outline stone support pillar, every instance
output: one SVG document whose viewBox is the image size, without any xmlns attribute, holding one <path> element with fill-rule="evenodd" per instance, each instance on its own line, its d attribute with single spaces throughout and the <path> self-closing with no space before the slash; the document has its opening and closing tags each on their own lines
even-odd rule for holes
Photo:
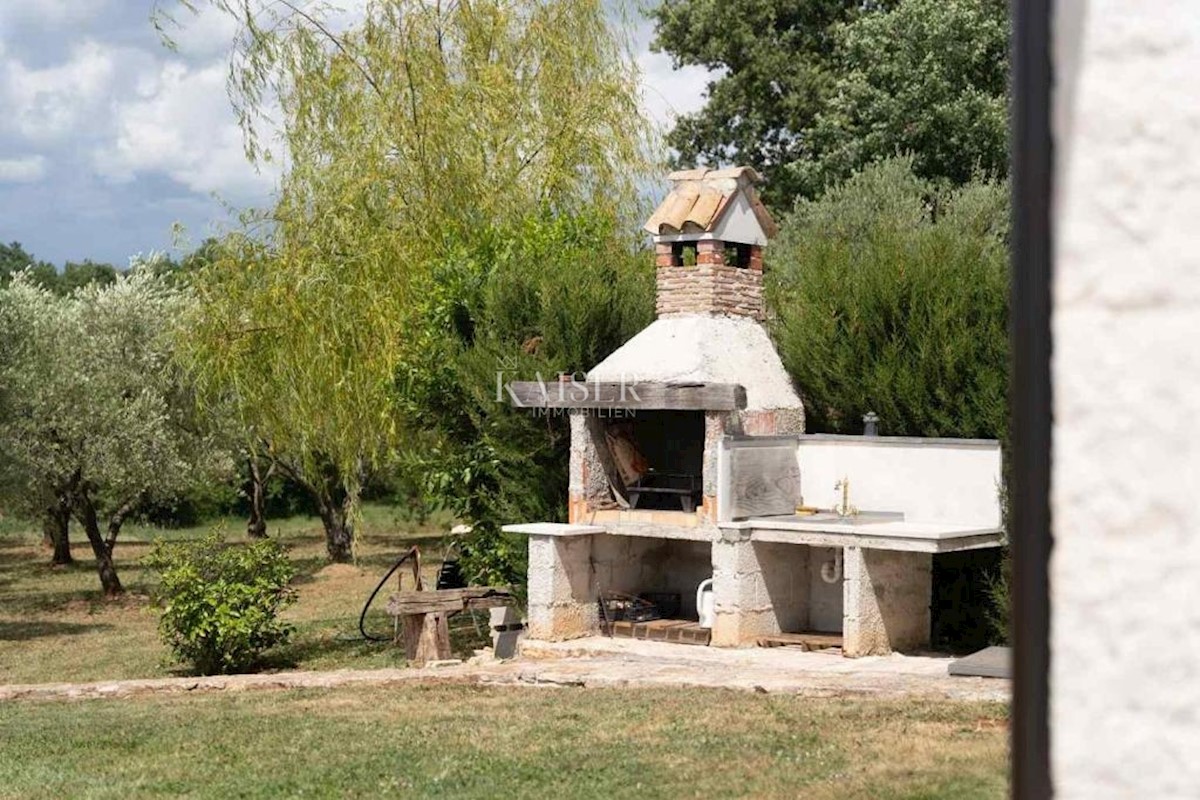
<svg viewBox="0 0 1200 800">
<path fill-rule="evenodd" d="M 850 657 L 887 654 L 893 651 L 917 648 L 929 644 L 931 588 L 931 554 L 846 547 L 844 551 L 843 614 L 843 654 Z"/>
<path fill-rule="evenodd" d="M 756 646 L 758 636 L 780 632 L 766 583 L 758 549 L 749 537 L 749 531 L 723 531 L 712 546 L 713 582 L 715 617 L 711 645 L 723 647 L 745 647 Z"/>
<path fill-rule="evenodd" d="M 536 640 L 557 641 L 593 635 L 599 631 L 596 589 L 591 570 L 592 535 L 529 535 L 528 600 L 528 637 Z"/>
<path fill-rule="evenodd" d="M 589 422 L 587 409 L 571 409 L 570 415 L 569 493 L 568 500 L 568 521 L 572 523 L 587 523 L 592 512 L 609 504 L 609 491 L 607 479 L 598 449 L 603 443 L 596 440 L 598 433 Z"/>
</svg>

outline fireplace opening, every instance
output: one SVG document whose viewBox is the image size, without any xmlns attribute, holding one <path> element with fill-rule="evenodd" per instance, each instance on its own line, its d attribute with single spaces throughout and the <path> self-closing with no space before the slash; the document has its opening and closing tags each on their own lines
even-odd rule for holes
<svg viewBox="0 0 1200 800">
<path fill-rule="evenodd" d="M 705 422 L 702 411 L 639 411 L 635 419 L 610 422 L 606 430 L 606 440 L 625 485 L 631 508 L 639 509 L 693 512 L 702 499 Z"/>
</svg>

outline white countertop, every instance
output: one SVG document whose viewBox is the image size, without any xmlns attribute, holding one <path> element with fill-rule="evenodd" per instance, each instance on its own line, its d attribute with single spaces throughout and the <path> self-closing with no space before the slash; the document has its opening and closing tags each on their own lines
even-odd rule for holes
<svg viewBox="0 0 1200 800">
<path fill-rule="evenodd" d="M 605 533 L 605 529 L 600 526 L 576 524 L 540 522 L 542 523 L 527 523 L 504 525 L 502 531 L 512 533 L 531 535 L 564 537 Z"/>
<path fill-rule="evenodd" d="M 945 552 L 1001 546 L 1003 539 L 1003 529 L 999 527 L 899 520 L 861 521 L 847 521 L 808 518 L 796 515 L 761 517 L 741 521 L 720 523 L 719 527 L 725 530 L 751 530 L 751 540 L 824 546 L 856 546 L 865 548 L 927 552 Z"/>
<path fill-rule="evenodd" d="M 935 553 L 997 547 L 1003 544 L 1003 528 L 935 522 L 906 521 L 901 519 L 880 519 L 876 521 L 843 521 L 789 515 L 720 523 L 719 529 L 725 531 L 749 531 L 751 540 L 825 547 L 849 547 Z M 507 532 L 538 536 L 567 537 L 609 533 L 615 535 L 647 535 L 642 532 L 616 525 L 613 530 L 597 525 L 540 522 L 506 525 L 501 529 Z"/>
</svg>

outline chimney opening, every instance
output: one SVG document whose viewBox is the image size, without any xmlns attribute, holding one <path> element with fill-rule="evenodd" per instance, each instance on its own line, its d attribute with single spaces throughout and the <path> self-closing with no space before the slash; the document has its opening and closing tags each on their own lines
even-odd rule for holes
<svg viewBox="0 0 1200 800">
<path fill-rule="evenodd" d="M 672 266 L 695 266 L 697 263 L 697 247 L 696 242 L 692 241 L 672 242 Z"/>
<path fill-rule="evenodd" d="M 751 261 L 751 245 L 743 243 L 733 242 L 726 242 L 724 252 L 724 263 L 728 266 L 732 266 L 742 269 L 749 269 Z"/>
</svg>

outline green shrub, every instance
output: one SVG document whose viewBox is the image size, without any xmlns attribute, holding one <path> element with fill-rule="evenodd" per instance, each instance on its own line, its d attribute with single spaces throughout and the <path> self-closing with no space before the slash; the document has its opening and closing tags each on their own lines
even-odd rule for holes
<svg viewBox="0 0 1200 800">
<path fill-rule="evenodd" d="M 1006 546 L 1002 551 L 999 568 L 990 572 L 986 579 L 986 589 L 990 604 L 987 610 L 987 619 L 990 630 L 991 642 L 999 644 L 1009 644 L 1011 627 L 1011 584 L 1012 562 L 1010 549 Z"/>
<path fill-rule="evenodd" d="M 159 634 L 179 660 L 192 666 L 199 674 L 228 673 L 247 670 L 259 663 L 266 650 L 287 641 L 293 629 L 278 619 L 279 612 L 296 600 L 295 590 L 289 585 L 296 572 L 283 547 L 272 539 L 243 544 L 227 544 L 219 533 L 196 541 L 170 543 L 159 541 L 146 560 L 146 565 L 162 574 L 157 598 L 161 609 Z"/>
<path fill-rule="evenodd" d="M 815 201 L 802 201 L 783 223 L 778 241 L 768 251 L 769 298 L 774 330 L 785 365 L 802 391 L 810 431 L 860 433 L 863 413 L 876 411 L 884 435 L 1006 438 L 1008 363 L 1007 302 L 1008 298 L 1007 193 L 1004 184 L 977 183 L 949 191 L 914 176 L 908 159 L 896 159 L 869 167 Z"/>
<path fill-rule="evenodd" d="M 1007 439 L 1008 335 L 1008 204 L 1005 184 L 977 182 L 952 190 L 914 176 L 910 159 L 891 159 L 866 168 L 819 199 L 800 202 L 782 224 L 780 236 L 767 251 L 770 322 L 784 363 L 802 393 L 810 432 L 860 433 L 865 412 L 876 411 L 884 435 Z M 1008 610 L 1005 564 L 996 551 L 934 556 L 933 640 L 957 647 L 975 647 L 1003 637 Z"/>
<path fill-rule="evenodd" d="M 513 407 L 497 394 L 497 381 L 552 379 L 560 372 L 582 372 L 594 366 L 653 319 L 654 271 L 648 254 L 621 236 L 622 224 L 598 209 L 583 215 L 536 213 L 521 221 L 480 231 L 477 239 L 454 250 L 435 270 L 423 308 L 428 334 L 419 350 L 426 360 L 402 370 L 398 380 L 403 397 L 430 426 L 411 468 L 421 474 L 431 499 L 474 527 L 461 546 L 462 566 L 469 580 L 482 584 L 524 584 L 527 543 L 523 537 L 500 532 L 501 524 L 521 521 L 565 519 L 568 488 L 569 425 L 566 415 L 539 416 Z"/>
</svg>

